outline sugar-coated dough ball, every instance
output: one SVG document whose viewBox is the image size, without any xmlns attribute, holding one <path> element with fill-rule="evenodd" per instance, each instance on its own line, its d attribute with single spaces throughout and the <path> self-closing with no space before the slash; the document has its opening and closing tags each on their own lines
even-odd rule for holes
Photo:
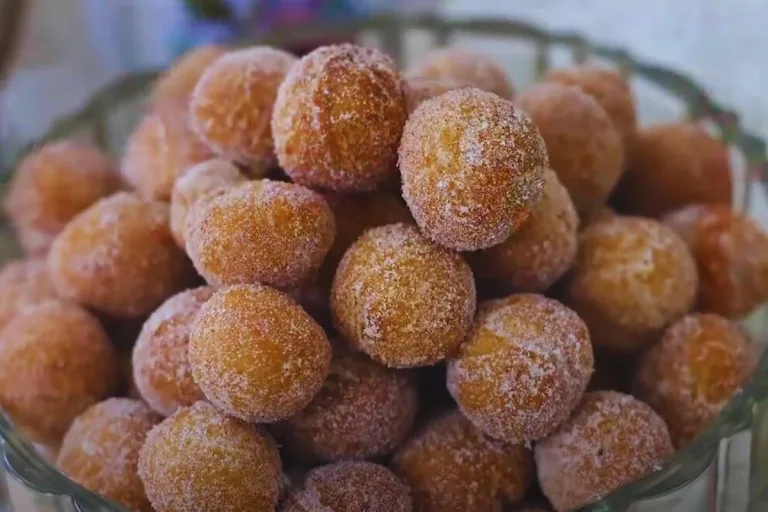
<svg viewBox="0 0 768 512">
<path fill-rule="evenodd" d="M 187 216 L 185 234 L 187 251 L 199 273 L 211 284 L 216 286 L 229 284 L 260 283 L 287 289 L 295 287 L 310 277 L 320 266 L 334 239 L 335 225 L 333 214 L 321 195 L 299 185 L 268 180 L 257 180 L 221 191 L 214 197 L 195 203 Z"/>
<path fill-rule="evenodd" d="M 492 437 L 514 443 L 519 443 L 542 439 L 551 433 L 565 421 L 581 399 L 593 370 L 594 359 L 587 327 L 577 314 L 553 299 L 533 294 L 518 294 L 481 304 L 474 326 L 455 359 L 449 361 L 447 381 L 448 388 L 463 413 L 481 430 Z"/>
<path fill-rule="evenodd" d="M 214 289 L 206 286 L 187 290 L 172 297 L 163 303 L 145 322 L 136 342 L 132 356 L 134 381 L 141 396 L 154 410 L 164 416 L 169 416 L 179 407 L 191 405 L 204 397 L 193 378 L 187 355 L 190 331 L 194 320 L 201 307 L 214 294 Z"/>
<path fill-rule="evenodd" d="M 686 121 L 655 125 L 639 130 L 634 139 L 626 171 L 616 192 L 615 203 L 625 213 L 644 216 L 658 216 L 688 205 L 702 203 L 731 204 L 733 191 L 732 174 L 727 146 L 720 140 L 708 134 L 704 127 L 695 123 Z"/>
<path fill-rule="evenodd" d="M 154 512 L 145 494 L 143 485 L 138 475 L 139 452 L 149 430 L 162 419 L 142 402 L 124 398 L 112 398 L 92 406 L 74 420 L 63 440 L 57 461 L 58 468 L 77 483 L 133 511 L 140 512 Z"/>
<path fill-rule="evenodd" d="M 5 201 L 5 211 L 14 227 L 23 248 L 29 254 L 44 254 L 55 237 L 71 219 L 100 199 L 115 192 L 120 186 L 119 175 L 106 155 L 98 148 L 88 143 L 72 140 L 63 140 L 44 145 L 25 158 L 13 174 Z"/>
<path fill-rule="evenodd" d="M 77 305 L 56 301 L 48 301 L 22 312 L 7 324 L 0 334 L 0 404 L 18 426 L 35 441 L 56 446 L 73 420 L 90 406 L 105 398 L 114 391 L 117 385 L 117 360 L 106 334 L 96 318 Z"/>
<path fill-rule="evenodd" d="M 585 92 L 595 98 L 610 118 L 614 126 L 622 137 L 625 153 L 631 149 L 637 128 L 636 109 L 635 102 L 629 82 L 617 70 L 586 65 L 569 68 L 553 70 L 544 75 L 543 79 L 569 85 L 577 86 Z"/>
<path fill-rule="evenodd" d="M 569 192 L 580 216 L 586 217 L 603 206 L 617 183 L 623 171 L 623 144 L 619 133 L 598 101 L 578 87 L 565 85 L 554 82 L 543 82 L 523 92 L 517 100 L 517 104 L 530 115 L 546 143 L 550 164 Z"/>
<path fill-rule="evenodd" d="M 222 159 L 212 159 L 194 166 L 187 170 L 175 183 L 171 193 L 170 224 L 174 238 L 180 247 L 185 247 L 185 240 L 184 233 L 186 222 L 186 217 L 189 210 L 196 201 L 222 188 L 229 188 L 246 181 L 246 177 L 230 161 Z"/>
<path fill-rule="evenodd" d="M 261 427 L 248 424 L 220 413 L 207 402 L 198 402 L 192 406 L 180 409 L 149 432 L 139 458 L 139 474 L 150 502 L 157 512 L 273 512 L 281 492 L 283 481 L 281 463 L 276 443 Z"/>
<path fill-rule="evenodd" d="M 28 308 L 35 306 L 41 303 L 58 297 L 51 279 L 45 259 L 29 258 L 9 261 L 0 270 L 0 330 L 15 316 Z"/>
<path fill-rule="evenodd" d="M 547 150 L 544 141 L 530 118 L 511 103 L 491 93 L 467 88 L 452 91 L 422 103 L 410 117 L 404 130 L 399 152 L 399 165 L 401 173 L 403 195 L 417 223 L 426 236 L 443 246 L 456 250 L 477 250 L 499 244 L 511 236 L 529 216 L 541 193 L 544 172 L 548 164 Z"/>
<path fill-rule="evenodd" d="M 400 445 L 412 428 L 418 407 L 418 399 L 415 375 L 407 372 L 389 369 L 361 354 L 354 353 L 337 346 L 329 374 L 321 390 L 310 405 L 282 425 L 282 440 L 288 452 L 298 459 L 310 462 L 320 461 L 329 462 L 350 459 L 363 459 L 385 456 Z"/>
<path fill-rule="evenodd" d="M 408 487 L 386 467 L 366 461 L 345 461 L 312 469 L 307 475 L 302 485 L 290 493 L 279 509 L 280 512 L 318 512 L 322 510 L 337 512 L 411 512 L 413 509 Z"/>
<path fill-rule="evenodd" d="M 189 105 L 189 114 L 191 126 L 199 136 L 217 155 L 247 166 L 256 178 L 264 175 L 274 159 L 274 147 L 270 122 L 278 88 L 297 58 L 286 51 L 266 46 L 256 46 L 227 52 L 207 67 L 196 86 Z"/>
<path fill-rule="evenodd" d="M 441 95 L 452 90 L 470 86 L 470 85 L 459 82 L 449 78 L 431 78 L 411 77 L 405 79 L 407 104 L 409 114 L 413 112 L 420 104 L 427 100 Z"/>
<path fill-rule="evenodd" d="M 228 414 L 252 422 L 272 422 L 287 419 L 306 407 L 320 390 L 329 371 L 331 356 L 330 344 L 323 330 L 302 308 L 286 295 L 266 286 L 257 285 L 238 285 L 220 289 L 201 308 L 192 327 L 189 342 L 189 359 L 195 381 L 200 387 L 209 401 Z"/>
<path fill-rule="evenodd" d="M 118 317 L 134 317 L 151 312 L 166 299 L 186 286 L 193 276 L 193 271 L 184 253 L 176 246 L 169 229 L 169 209 L 167 204 L 143 201 L 131 193 L 121 192 L 101 200 L 75 218 L 56 239 L 48 256 L 48 263 L 52 279 L 59 295 L 101 312 Z"/>
<path fill-rule="evenodd" d="M 392 462 L 393 469 L 411 488 L 414 501 L 414 510 L 420 512 L 472 512 L 500 510 L 502 503 L 519 501 L 524 497 L 533 477 L 532 457 L 529 449 L 522 445 L 509 444 L 486 437 L 456 410 L 441 416 L 427 424 L 423 430 L 408 441 L 398 450 Z"/>
<path fill-rule="evenodd" d="M 493 93 L 506 100 L 512 99 L 514 95 L 514 90 L 503 67 L 489 56 L 481 53 L 456 47 L 434 49 L 423 57 L 408 73 L 409 77 L 422 79 L 445 80 L 453 81 Z"/>
<path fill-rule="evenodd" d="M 375 191 L 377 192 L 354 194 L 340 194 L 328 193 L 324 195 L 334 215 L 336 226 L 336 234 L 332 246 L 323 262 L 321 269 L 321 280 L 326 281 L 330 285 L 338 265 L 347 249 L 366 231 L 372 228 L 397 223 L 412 223 L 413 220 L 407 207 L 400 197 L 394 193 L 386 191 Z"/>
<path fill-rule="evenodd" d="M 667 427 L 662 419 L 647 405 L 628 395 L 610 391 L 588 393 L 566 424 L 554 435 L 536 444 L 534 451 L 539 481 L 542 490 L 557 512 L 563 512 L 577 508 L 594 500 L 625 484 L 637 479 L 659 468 L 674 452 Z"/>
<path fill-rule="evenodd" d="M 121 164 L 121 172 L 124 179 L 142 199 L 168 201 L 175 181 L 191 166 L 209 159 L 213 156 L 209 149 L 198 140 L 196 135 L 189 128 L 186 117 L 186 110 L 174 103 L 156 109 L 146 114 L 127 141 Z"/>
<path fill-rule="evenodd" d="M 685 241 L 697 264 L 700 284 L 698 289 L 697 308 L 701 311 L 716 313 L 729 318 L 737 319 L 746 316 L 768 300 L 768 234 L 755 219 L 726 205 L 709 204 L 705 205 L 691 205 L 663 216 L 662 222 L 676 231 Z"/>
<path fill-rule="evenodd" d="M 583 318 L 589 328 L 594 345 L 599 348 L 628 353 L 637 351 L 656 341 L 664 328 L 690 311 L 694 305 L 698 281 L 695 262 L 684 242 L 673 230 L 652 219 L 619 216 L 593 225 L 582 232 L 577 260 L 569 275 L 564 301 Z"/>
<path fill-rule="evenodd" d="M 397 148 L 407 116 L 407 107 L 403 82 L 393 60 L 376 49 L 343 44 L 320 47 L 304 57 L 291 69 L 279 90 L 272 120 L 272 129 L 279 163 L 293 181 L 303 185 L 339 191 L 370 191 L 392 180 L 396 175 Z"/>
<path fill-rule="evenodd" d="M 153 102 L 158 105 L 168 102 L 187 102 L 205 69 L 227 51 L 226 47 L 218 45 L 202 45 L 184 54 L 169 67 L 155 82 L 152 93 Z"/>
<path fill-rule="evenodd" d="M 577 249 L 579 220 L 571 198 L 553 170 L 547 169 L 544 176 L 544 185 L 541 197 L 534 207 L 531 215 L 515 234 L 500 244 L 467 255 L 476 276 L 492 281 L 497 286 L 509 292 L 520 292 L 543 293 L 562 277 L 571 266 L 576 256 Z"/>
<path fill-rule="evenodd" d="M 352 346 L 390 367 L 410 367 L 432 365 L 453 355 L 470 327 L 476 304 L 476 293 L 472 272 L 461 256 L 435 245 L 421 235 L 416 227 L 408 224 L 393 224 L 368 230 L 349 249 L 339 265 L 332 287 L 331 306 L 335 325 L 344 339 Z"/>
<path fill-rule="evenodd" d="M 673 442 L 679 449 L 687 444 L 706 427 L 720 412 L 751 375 L 758 359 L 757 352 L 739 325 L 715 314 L 693 314 L 683 318 L 668 328 L 660 340 L 640 361 L 635 381 L 635 394 L 654 408 L 668 425 Z"/>
</svg>

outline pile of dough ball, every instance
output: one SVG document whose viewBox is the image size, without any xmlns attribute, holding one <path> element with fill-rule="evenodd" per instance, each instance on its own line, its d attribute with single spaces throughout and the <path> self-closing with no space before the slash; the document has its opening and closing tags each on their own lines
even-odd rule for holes
<svg viewBox="0 0 768 512">
<path fill-rule="evenodd" d="M 346 44 L 320 47 L 300 59 L 275 47 L 203 47 L 185 56 L 160 77 L 116 167 L 99 147 L 68 139 L 40 146 L 20 163 L 5 199 L 5 212 L 26 254 L 0 268 L 0 406 L 31 441 L 58 456 L 57 466 L 75 482 L 134 512 L 473 512 L 572 510 L 658 469 L 709 425 L 754 372 L 757 351 L 738 321 L 768 301 L 768 235 L 757 222 L 731 207 L 731 172 L 725 146 L 692 121 L 638 128 L 631 88 L 619 72 L 589 66 L 550 71 L 539 84 L 518 91 L 501 64 L 489 56 L 458 48 L 437 49 L 402 74 L 393 60 L 378 50 Z"/>
</svg>

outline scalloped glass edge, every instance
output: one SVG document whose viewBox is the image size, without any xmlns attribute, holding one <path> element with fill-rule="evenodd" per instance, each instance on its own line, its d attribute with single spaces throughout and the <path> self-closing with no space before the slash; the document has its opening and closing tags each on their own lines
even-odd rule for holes
<svg viewBox="0 0 768 512">
<path fill-rule="evenodd" d="M 621 69 L 643 77 L 671 92 L 686 103 L 691 117 L 712 119 L 719 130 L 721 139 L 739 148 L 746 158 L 748 170 L 757 173 L 761 186 L 768 187 L 765 176 L 768 159 L 765 143 L 758 137 L 742 130 L 736 115 L 715 102 L 691 80 L 675 71 L 639 62 L 623 50 L 594 44 L 577 34 L 544 30 L 521 21 L 490 19 L 446 19 L 430 16 L 403 19 L 386 16 L 359 22 L 325 25 L 303 29 L 300 34 L 281 32 L 260 37 L 258 43 L 280 45 L 290 41 L 315 39 L 319 36 L 353 34 L 363 30 L 379 30 L 394 57 L 400 56 L 400 33 L 406 29 L 428 29 L 434 33 L 438 43 L 446 43 L 454 32 L 527 38 L 545 47 L 550 44 L 563 44 L 572 47 L 577 62 L 591 55 L 611 60 Z M 575 512 L 601 512 L 624 511 L 632 504 L 674 493 L 700 478 L 717 459 L 721 441 L 752 428 L 752 459 L 756 458 L 755 445 L 768 446 L 768 350 L 761 357 L 755 371 L 746 386 L 736 394 L 712 424 L 690 444 L 678 452 L 658 470 L 619 488 Z M 78 485 L 45 460 L 15 427 L 4 411 L 0 410 L 0 434 L 3 464 L 9 475 L 32 491 L 42 495 L 71 497 L 74 509 L 84 512 L 96 511 L 127 512 L 123 508 Z M 15 162 L 35 147 L 89 125 L 96 130 L 96 139 L 102 142 L 105 117 L 110 109 L 145 92 L 159 71 L 149 70 L 122 76 L 100 89 L 82 109 L 55 122 L 43 136 L 20 152 Z M 753 460 L 749 479 L 765 479 L 768 487 L 768 475 L 762 465 Z M 5 181 L 10 173 L 0 172 L 0 180 Z M 547 68 L 544 60 L 539 69 Z"/>
</svg>

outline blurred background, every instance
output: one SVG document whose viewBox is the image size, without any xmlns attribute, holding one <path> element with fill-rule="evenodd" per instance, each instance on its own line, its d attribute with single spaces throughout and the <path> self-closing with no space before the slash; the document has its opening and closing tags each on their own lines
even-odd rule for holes
<svg viewBox="0 0 768 512">
<path fill-rule="evenodd" d="M 27 140 L 43 131 L 53 119 L 78 107 L 94 90 L 116 75 L 131 70 L 164 65 L 190 47 L 202 42 L 225 41 L 245 25 L 253 32 L 277 26 L 293 29 L 320 19 L 340 19 L 390 10 L 406 15 L 428 12 L 461 17 L 487 16 L 523 19 L 547 28 L 579 31 L 598 41 L 623 47 L 649 62 L 657 62 L 687 72 L 717 99 L 741 112 L 747 127 L 768 136 L 768 97 L 765 93 L 768 71 L 763 57 L 768 49 L 768 31 L 764 30 L 768 14 L 768 1 L 759 0 L 433 0 L 0 0 L 0 16 L 16 17 L 21 28 L 16 48 L 8 47 L 9 34 L 0 34 L 1 54 L 12 52 L 12 63 L 0 88 L 0 135 L 5 139 Z"/>
</svg>

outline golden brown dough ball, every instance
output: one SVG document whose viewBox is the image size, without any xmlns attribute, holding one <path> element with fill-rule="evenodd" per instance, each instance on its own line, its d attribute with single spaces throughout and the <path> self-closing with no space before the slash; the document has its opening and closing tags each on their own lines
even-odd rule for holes
<svg viewBox="0 0 768 512">
<path fill-rule="evenodd" d="M 476 250 L 501 243 L 514 233 L 527 218 L 538 199 L 543 185 L 543 173 L 548 164 L 546 145 L 530 118 L 511 103 L 493 94 L 474 89 L 458 89 L 422 103 L 410 117 L 404 131 L 399 151 L 403 195 L 417 223 L 426 236 L 443 246 L 456 250 Z"/>
<path fill-rule="evenodd" d="M 697 307 L 700 311 L 716 313 L 729 318 L 737 319 L 747 315 L 768 300 L 768 235 L 756 220 L 725 205 L 692 205 L 670 213 L 663 218 L 663 223 L 675 230 L 685 241 L 697 264 L 700 284 L 698 291 Z"/>
<path fill-rule="evenodd" d="M 590 330 L 592 341 L 596 348 L 628 353 L 637 351 L 656 341 L 664 328 L 690 311 L 694 305 L 698 281 L 695 262 L 684 242 L 674 231 L 654 220 L 636 217 L 616 217 L 587 227 L 580 236 L 579 253 L 566 285 L 565 302 L 583 318 Z"/>
<path fill-rule="evenodd" d="M 92 491 L 133 511 L 140 512 L 154 512 L 145 494 L 143 485 L 138 475 L 139 452 L 149 430 L 162 419 L 142 402 L 124 398 L 110 398 L 91 407 L 75 419 L 64 438 L 57 460 L 58 467 L 74 481 Z"/>
<path fill-rule="evenodd" d="M 578 87 L 565 85 L 554 82 L 543 82 L 523 92 L 516 101 L 519 107 L 529 114 L 545 141 L 551 166 L 570 193 L 579 215 L 586 218 L 604 205 L 619 179 L 623 170 L 623 146 L 619 133 L 598 101 Z"/>
<path fill-rule="evenodd" d="M 187 170 L 176 182 L 171 193 L 170 212 L 170 224 L 174 238 L 180 247 L 185 247 L 185 241 L 184 232 L 187 214 L 189 210 L 196 201 L 221 188 L 229 188 L 246 181 L 245 176 L 241 174 L 237 167 L 228 160 L 218 159 L 212 159 L 194 166 Z"/>
<path fill-rule="evenodd" d="M 626 154 L 631 149 L 637 128 L 636 111 L 635 102 L 629 82 L 616 70 L 587 65 L 570 68 L 553 70 L 544 75 L 543 80 L 552 81 L 566 85 L 577 86 L 596 100 L 604 110 L 623 139 L 623 148 Z"/>
<path fill-rule="evenodd" d="M 714 419 L 746 382 L 755 367 L 758 357 L 754 347 L 746 337 L 740 326 L 722 317 L 712 314 L 693 314 L 683 318 L 668 328 L 658 343 L 641 359 L 635 381 L 635 393 L 655 409 L 668 425 L 672 439 L 676 447 L 681 448 L 692 440 Z"/>
<path fill-rule="evenodd" d="M 421 79 L 450 80 L 488 92 L 493 93 L 506 100 L 511 100 L 514 95 L 514 89 L 508 78 L 505 70 L 495 61 L 490 57 L 481 53 L 455 47 L 434 49 L 423 57 L 408 73 L 409 77 L 416 77 Z"/>
<path fill-rule="evenodd" d="M 448 362 L 447 387 L 463 413 L 481 430 L 492 437 L 514 443 L 521 443 L 540 439 L 548 435 L 566 420 L 583 395 L 593 370 L 594 358 L 587 327 L 577 314 L 555 300 L 532 294 L 519 294 L 481 304 L 474 326 L 455 359 Z"/>
<path fill-rule="evenodd" d="M 324 195 L 334 215 L 336 226 L 336 234 L 332 246 L 323 262 L 321 269 L 321 279 L 330 285 L 338 265 L 347 249 L 367 230 L 376 227 L 397 223 L 414 223 L 407 207 L 400 197 L 394 193 L 386 191 L 376 191 L 376 192 L 356 194 L 337 194 L 329 193 Z"/>
<path fill-rule="evenodd" d="M 187 216 L 185 234 L 187 251 L 199 273 L 213 286 L 257 282 L 287 289 L 295 287 L 310 277 L 318 270 L 334 239 L 335 225 L 333 214 L 321 195 L 298 185 L 268 180 L 256 180 L 225 190 L 208 199 L 195 203 Z"/>
<path fill-rule="evenodd" d="M 732 177 L 728 150 L 724 143 L 708 134 L 702 126 L 688 121 L 657 125 L 639 130 L 635 138 L 626 171 L 616 192 L 615 202 L 622 211 L 630 214 L 654 217 L 691 204 L 704 203 L 731 204 L 733 191 Z"/>
<path fill-rule="evenodd" d="M 396 152 L 407 116 L 407 107 L 403 82 L 393 60 L 377 50 L 347 44 L 320 47 L 304 57 L 291 69 L 278 92 L 272 120 L 272 128 L 279 164 L 295 182 L 307 186 L 347 192 L 372 190 L 396 178 Z"/>
<path fill-rule="evenodd" d="M 7 324 L 0 335 L 0 404 L 18 426 L 35 441 L 56 447 L 73 419 L 90 407 L 116 390 L 118 373 L 116 356 L 103 329 L 95 317 L 76 305 L 57 301 L 47 301 L 18 315 Z"/>
<path fill-rule="evenodd" d="M 181 102 L 186 103 L 191 95 L 198 81 L 207 67 L 227 51 L 226 47 L 218 45 L 202 45 L 184 54 L 165 71 L 154 84 L 152 95 L 153 102 L 158 106 L 168 102 Z"/>
<path fill-rule="evenodd" d="M 201 307 L 215 292 L 211 287 L 199 287 L 182 292 L 165 301 L 149 318 L 144 324 L 133 351 L 133 373 L 136 386 L 144 400 L 156 411 L 164 416 L 169 416 L 179 407 L 191 405 L 204 397 L 193 378 L 187 355 L 190 331 L 194 320 Z"/>
<path fill-rule="evenodd" d="M 100 201 L 74 219 L 56 239 L 48 256 L 48 264 L 55 287 L 60 296 L 104 313 L 118 317 L 134 317 L 151 312 L 167 298 L 184 288 L 192 279 L 193 271 L 184 253 L 176 246 L 169 229 L 169 209 L 167 204 L 143 201 L 131 193 L 121 192 Z"/>
<path fill-rule="evenodd" d="M 450 78 L 433 78 L 411 77 L 405 79 L 407 104 L 409 115 L 422 103 L 427 100 L 441 95 L 447 92 L 464 87 L 469 87 L 471 84 L 465 84 Z"/>
<path fill-rule="evenodd" d="M 335 512 L 409 512 L 413 511 L 409 489 L 387 468 L 378 464 L 364 461 L 345 461 L 316 468 L 308 473 L 301 487 L 293 490 L 279 508 L 279 512 L 317 512 L 321 510 L 331 510 Z"/>
<path fill-rule="evenodd" d="M 554 435 L 536 444 L 534 451 L 540 487 L 557 512 L 564 512 L 586 504 L 625 484 L 637 479 L 659 468 L 674 452 L 667 428 L 663 420 L 646 404 L 628 395 L 611 391 L 588 393 L 566 424 Z"/>
<path fill-rule="evenodd" d="M 139 458 L 139 474 L 150 502 L 157 512 L 243 512 L 273 512 L 282 488 L 282 476 L 281 463 L 276 445 L 270 436 L 260 427 L 248 424 L 220 413 L 207 402 L 198 402 L 192 406 L 180 409 L 149 432 Z"/>
<path fill-rule="evenodd" d="M 592 213 L 586 218 L 581 220 L 580 227 L 582 230 L 585 229 L 593 224 L 614 218 L 617 214 L 614 209 L 606 205 Z"/>
<path fill-rule="evenodd" d="M 270 122 L 278 88 L 297 58 L 288 52 L 267 46 L 256 46 L 227 52 L 206 68 L 195 88 L 190 102 L 189 113 L 191 125 L 202 141 L 217 155 L 247 166 L 250 174 L 255 177 L 261 177 L 266 173 L 274 159 L 274 147 Z"/>
<path fill-rule="evenodd" d="M 260 285 L 238 285 L 220 289 L 201 308 L 192 327 L 189 342 L 189 358 L 194 379 L 206 396 L 216 407 L 230 415 L 252 422 L 273 422 L 287 419 L 306 407 L 320 390 L 329 371 L 331 356 L 330 345 L 323 330 L 302 308 L 286 295 L 271 288 Z"/>
<path fill-rule="evenodd" d="M 115 192 L 120 187 L 120 179 L 108 157 L 98 148 L 88 143 L 72 140 L 63 140 L 44 145 L 23 160 L 13 175 L 5 201 L 5 210 L 25 251 L 29 254 L 42 255 L 46 253 L 52 241 L 71 219 L 100 199 Z"/>
<path fill-rule="evenodd" d="M 472 512 L 500 510 L 503 502 L 516 502 L 522 500 L 533 478 L 532 456 L 528 448 L 520 444 L 507 444 L 485 436 L 456 410 L 443 415 L 427 424 L 425 428 L 399 449 L 392 462 L 393 470 L 411 487 L 415 512 Z"/>
<path fill-rule="evenodd" d="M 11 261 L 5 264 L 0 271 L 0 330 L 17 314 L 28 308 L 58 297 L 51 279 L 45 259 L 28 258 Z"/>
<path fill-rule="evenodd" d="M 453 355 L 470 327 L 476 304 L 476 293 L 472 271 L 461 256 L 433 244 L 421 235 L 415 226 L 404 224 L 393 224 L 368 230 L 349 249 L 339 265 L 332 288 L 331 305 L 335 325 L 344 339 L 352 346 L 390 367 L 410 367 L 431 365 Z"/>
<path fill-rule="evenodd" d="M 331 366 L 330 372 L 322 388 L 311 404 L 282 425 L 283 443 L 294 457 L 311 463 L 316 461 L 331 462 L 348 459 L 364 459 L 384 456 L 399 446 L 411 430 L 418 407 L 418 400 L 415 375 L 407 372 L 388 369 L 362 355 L 337 347 Z"/>
<path fill-rule="evenodd" d="M 466 255 L 476 276 L 493 281 L 494 285 L 508 292 L 522 292 L 543 293 L 562 277 L 571 266 L 575 258 L 577 249 L 579 220 L 571 198 L 553 170 L 547 169 L 544 175 L 544 185 L 540 199 L 533 208 L 532 213 L 518 231 L 501 244 Z"/>
<path fill-rule="evenodd" d="M 146 114 L 127 141 L 121 164 L 121 172 L 124 179 L 142 199 L 169 201 L 174 182 L 190 167 L 214 157 L 210 151 L 188 127 L 185 109 L 176 104 L 167 104 Z"/>
</svg>

